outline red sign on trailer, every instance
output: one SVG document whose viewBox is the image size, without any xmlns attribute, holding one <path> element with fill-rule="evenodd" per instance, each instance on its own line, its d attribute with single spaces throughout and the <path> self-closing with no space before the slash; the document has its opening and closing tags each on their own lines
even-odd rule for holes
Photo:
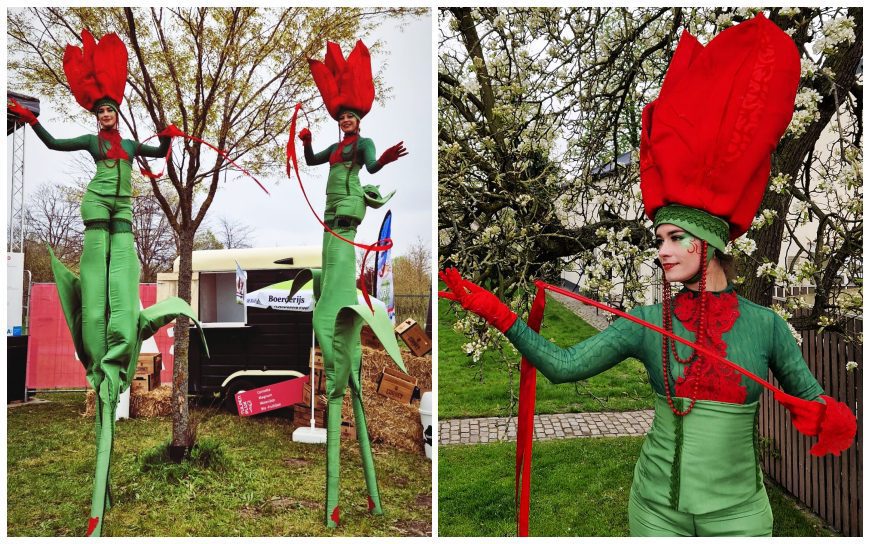
<svg viewBox="0 0 870 544">
<path fill-rule="evenodd" d="M 236 394 L 235 398 L 240 416 L 249 416 L 290 406 L 303 402 L 303 386 L 308 383 L 309 377 L 305 376 L 280 382 L 248 391 L 243 391 Z"/>
</svg>

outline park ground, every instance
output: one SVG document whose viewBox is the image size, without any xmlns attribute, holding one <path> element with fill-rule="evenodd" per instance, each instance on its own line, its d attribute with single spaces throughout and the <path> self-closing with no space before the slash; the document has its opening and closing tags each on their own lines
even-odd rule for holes
<svg viewBox="0 0 870 544">
<path fill-rule="evenodd" d="M 286 414 L 239 418 L 213 407 L 192 407 L 192 415 L 198 422 L 198 446 L 190 460 L 177 465 L 166 461 L 164 451 L 172 430 L 169 417 L 118 421 L 111 471 L 113 507 L 106 513 L 103 536 L 423 536 L 431 533 L 432 488 L 431 463 L 427 458 L 375 443 L 373 447 L 384 516 L 372 516 L 367 513 L 367 497 L 357 442 L 343 439 L 341 450 L 341 526 L 333 532 L 324 526 L 325 446 L 292 443 L 293 424 Z M 49 401 L 7 409 L 7 536 L 83 536 L 87 527 L 95 459 L 93 418 L 81 416 L 85 409 L 85 393 L 43 393 L 38 398 Z"/>
</svg>

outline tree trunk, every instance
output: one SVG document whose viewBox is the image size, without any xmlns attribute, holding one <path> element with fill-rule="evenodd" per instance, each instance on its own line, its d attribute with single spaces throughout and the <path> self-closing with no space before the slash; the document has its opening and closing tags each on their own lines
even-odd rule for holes
<svg viewBox="0 0 870 544">
<path fill-rule="evenodd" d="M 192 445 L 193 437 L 190 426 L 188 401 L 187 397 L 188 385 L 189 319 L 184 316 L 178 316 L 174 331 L 174 352 L 173 389 L 171 401 L 172 415 L 172 439 L 170 447 L 170 456 L 174 462 L 179 462 Z M 181 231 L 179 238 L 179 248 L 180 262 L 178 280 L 178 296 L 187 302 L 191 303 L 192 260 L 193 242 L 194 234 L 193 229 L 188 228 Z"/>
</svg>

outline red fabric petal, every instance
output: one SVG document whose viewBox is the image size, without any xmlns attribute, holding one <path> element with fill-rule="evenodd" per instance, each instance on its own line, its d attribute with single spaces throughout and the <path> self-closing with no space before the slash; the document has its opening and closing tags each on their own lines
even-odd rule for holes
<svg viewBox="0 0 870 544">
<path fill-rule="evenodd" d="M 309 65 L 312 76 L 317 87 L 324 101 L 324 103 L 331 117 L 337 120 L 338 114 L 338 95 L 339 93 L 338 84 L 334 75 L 325 64 L 319 61 L 309 59 Z"/>
<path fill-rule="evenodd" d="M 128 57 L 126 47 L 117 35 L 113 33 L 105 35 L 98 44 L 87 29 L 82 29 L 82 48 L 70 45 L 66 47 L 63 61 L 64 71 L 73 96 L 82 107 L 90 111 L 98 99 L 108 97 L 120 104 L 123 100 L 127 74 L 127 63 Z"/>
<path fill-rule="evenodd" d="M 818 442 L 810 449 L 810 453 L 817 456 L 822 456 L 828 453 L 839 456 L 841 452 L 850 447 L 854 440 L 857 429 L 857 422 L 855 416 L 846 404 L 827 396 L 822 396 L 826 404 L 826 408 L 821 423 L 821 429 Z"/>
<path fill-rule="evenodd" d="M 705 47 L 692 35 L 688 31 L 684 30 L 681 36 L 676 49 L 667 70 L 659 96 L 665 96 L 679 81 L 687 72 L 693 62 Z"/>
<path fill-rule="evenodd" d="M 368 496 L 368 510 L 371 511 L 375 508 L 375 504 L 371 497 L 372 496 Z"/>
<path fill-rule="evenodd" d="M 94 73 L 97 85 L 101 92 L 102 96 L 107 96 L 120 105 L 123 101 L 125 86 L 126 87 L 128 55 L 126 47 L 119 37 L 113 32 L 102 37 L 100 41 L 95 48 L 93 58 Z"/>
<path fill-rule="evenodd" d="M 338 44 L 330 41 L 331 42 L 327 42 L 327 50 L 325 58 L 325 64 L 332 74 L 336 76 L 342 72 L 345 68 L 346 62 L 340 47 Z"/>
<path fill-rule="evenodd" d="M 331 515 L 331 519 L 337 526 L 340 522 L 340 511 L 338 506 L 336 506 L 333 511 Z"/>
<path fill-rule="evenodd" d="M 72 93 L 77 102 L 85 109 L 90 110 L 95 100 L 95 96 L 98 92 L 95 81 L 86 79 L 86 70 L 84 66 L 83 53 L 79 47 L 68 45 L 65 50 L 63 61 L 63 66 L 66 77 Z"/>
<path fill-rule="evenodd" d="M 309 59 L 309 65 L 315 82 L 331 117 L 337 119 L 341 109 L 351 109 L 359 113 L 361 117 L 369 112 L 374 100 L 375 92 L 372 77 L 370 53 L 364 43 L 360 39 L 345 61 L 339 46 L 332 42 L 327 42 L 327 53 L 324 62 Z"/>
</svg>

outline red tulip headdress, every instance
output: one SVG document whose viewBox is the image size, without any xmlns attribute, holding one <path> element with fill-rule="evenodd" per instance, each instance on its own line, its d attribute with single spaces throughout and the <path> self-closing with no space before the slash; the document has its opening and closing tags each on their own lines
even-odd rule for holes
<svg viewBox="0 0 870 544">
<path fill-rule="evenodd" d="M 747 231 L 756 213 L 768 183 L 771 155 L 791 120 L 800 76 L 799 53 L 792 39 L 775 24 L 760 14 L 754 18 L 721 32 L 705 47 L 687 32 L 683 33 L 669 66 L 659 97 L 643 109 L 640 154 L 641 186 L 646 214 L 658 224 L 664 222 L 678 224 L 676 220 L 656 220 L 659 210 L 681 218 L 687 208 L 701 210 L 723 221 L 724 237 L 734 239 Z M 679 225 L 698 237 L 705 231 L 718 232 L 716 220 L 700 216 L 684 219 L 694 225 Z M 703 237 L 713 244 L 721 236 Z"/>
<path fill-rule="evenodd" d="M 324 62 L 309 59 L 309 66 L 315 82 L 331 117 L 336 120 L 343 111 L 350 111 L 360 118 L 364 117 L 370 110 L 375 96 L 369 51 L 360 39 L 346 60 L 339 45 L 332 42 L 327 42 L 327 50 Z"/>
<path fill-rule="evenodd" d="M 81 35 L 83 44 L 81 48 L 67 44 L 63 60 L 64 71 L 72 93 L 79 104 L 89 111 L 95 111 L 100 105 L 107 104 L 113 105 L 116 111 L 123 100 L 126 82 L 128 53 L 125 45 L 115 33 L 106 34 L 97 42 L 87 29 L 83 29 Z"/>
</svg>

